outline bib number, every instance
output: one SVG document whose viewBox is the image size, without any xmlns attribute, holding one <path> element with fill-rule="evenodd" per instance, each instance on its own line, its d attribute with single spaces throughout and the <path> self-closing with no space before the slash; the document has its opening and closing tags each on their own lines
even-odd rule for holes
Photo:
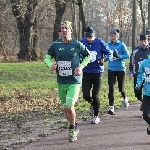
<svg viewBox="0 0 150 150">
<path fill-rule="evenodd" d="M 58 71 L 60 76 L 67 76 L 72 75 L 71 61 L 58 61 L 57 63 L 58 67 Z"/>
<path fill-rule="evenodd" d="M 146 82 L 150 82 L 150 68 L 146 68 L 145 73 L 145 80 Z"/>
<path fill-rule="evenodd" d="M 96 59 L 97 52 L 95 51 L 90 51 L 91 57 L 91 58 L 90 62 L 94 62 Z"/>
</svg>

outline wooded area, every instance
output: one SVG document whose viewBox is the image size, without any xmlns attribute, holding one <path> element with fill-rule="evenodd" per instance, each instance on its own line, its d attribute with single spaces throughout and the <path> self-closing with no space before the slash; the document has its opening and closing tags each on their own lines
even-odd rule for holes
<svg viewBox="0 0 150 150">
<path fill-rule="evenodd" d="M 109 35 L 112 28 L 118 28 L 120 31 L 120 40 L 124 42 L 129 46 L 135 47 L 138 43 L 138 38 L 140 34 L 145 33 L 146 29 L 150 29 L 150 0 L 90 0 L 92 1 L 86 0 L 12 0 L 8 1 L 4 0 L 0 0 L 0 54 L 5 62 L 8 60 L 8 56 L 16 56 L 17 59 L 21 61 L 23 60 L 34 61 L 44 56 L 48 48 L 51 43 L 59 38 L 59 31 L 61 23 L 64 20 L 72 21 L 73 31 L 72 37 L 79 40 L 83 35 L 84 30 L 87 25 L 91 25 L 96 31 L 96 36 L 102 38 L 106 43 L 109 39 Z"/>
</svg>

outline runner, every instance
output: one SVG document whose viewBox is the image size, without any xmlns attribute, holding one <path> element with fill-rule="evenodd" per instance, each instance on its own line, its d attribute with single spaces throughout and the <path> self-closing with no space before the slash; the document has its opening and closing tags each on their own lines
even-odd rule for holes
<svg viewBox="0 0 150 150">
<path fill-rule="evenodd" d="M 52 70 L 56 70 L 57 75 L 57 79 L 59 95 L 62 104 L 64 108 L 64 112 L 67 119 L 70 124 L 69 129 L 69 141 L 72 142 L 76 140 L 77 140 L 77 135 L 79 132 L 79 128 L 78 130 L 76 123 L 75 125 L 76 119 L 76 115 L 74 106 L 76 101 L 77 101 L 80 89 L 82 78 L 82 69 L 87 65 L 91 58 L 89 51 L 86 48 L 82 43 L 78 41 L 71 38 L 72 29 L 71 24 L 72 23 L 68 21 L 64 21 L 61 25 L 60 33 L 62 38 L 52 43 L 52 44 L 48 50 L 44 60 L 48 68 Z M 80 63 L 80 55 L 84 56 L 85 58 L 81 64 Z M 55 59 L 56 63 L 53 64 L 52 61 L 53 57 Z"/>
<path fill-rule="evenodd" d="M 143 100 L 142 104 L 143 112 L 143 118 L 147 123 L 148 125 L 147 130 L 147 134 L 150 135 L 150 54 L 149 54 L 147 59 L 143 60 L 140 66 L 138 73 L 137 82 L 137 86 L 136 86 L 138 90 L 140 90 L 142 86 L 143 81 L 145 78 L 145 81 L 143 85 Z M 150 52 L 150 48 L 149 46 L 149 50 Z"/>
<path fill-rule="evenodd" d="M 148 57 L 149 53 L 148 45 L 148 41 L 146 39 L 146 35 L 140 35 L 140 45 L 134 48 L 130 57 L 129 70 L 129 79 L 131 80 L 133 77 L 134 81 L 134 90 L 135 96 L 138 100 L 142 102 L 143 98 L 142 91 L 143 86 L 141 86 L 140 90 L 138 90 L 135 88 L 136 86 L 138 73 L 139 67 L 142 61 Z M 141 103 L 140 109 L 142 112 L 142 105 Z M 144 79 L 143 82 L 144 84 Z"/>
<path fill-rule="evenodd" d="M 95 37 L 95 31 L 92 27 L 88 26 L 85 30 L 84 34 L 84 38 L 83 38 L 80 40 L 90 51 L 92 58 L 90 62 L 85 68 L 84 66 L 83 73 L 82 86 L 83 98 L 90 103 L 90 107 L 89 112 L 92 117 L 91 125 L 92 124 L 96 124 L 100 122 L 99 111 L 100 105 L 99 92 L 101 87 L 102 81 L 102 76 L 104 71 L 104 67 L 103 62 L 104 64 L 104 58 L 102 57 L 108 58 L 111 54 L 109 49 L 105 42 L 102 39 Z"/>
<path fill-rule="evenodd" d="M 108 81 L 109 91 L 108 95 L 109 103 L 109 107 L 108 114 L 113 115 L 115 115 L 114 110 L 114 91 L 116 80 L 117 77 L 119 91 L 123 97 L 124 109 L 127 109 L 129 105 L 128 100 L 125 89 L 124 90 L 125 74 L 126 67 L 125 64 L 124 59 L 129 59 L 129 53 L 126 46 L 123 42 L 119 41 L 119 30 L 117 29 L 113 29 L 110 34 L 111 38 L 111 40 L 107 43 L 112 53 L 112 57 L 108 63 Z"/>
</svg>

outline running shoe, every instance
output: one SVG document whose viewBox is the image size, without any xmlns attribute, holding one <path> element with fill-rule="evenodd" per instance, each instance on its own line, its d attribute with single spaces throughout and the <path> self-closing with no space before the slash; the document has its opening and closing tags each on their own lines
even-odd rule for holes
<svg viewBox="0 0 150 150">
<path fill-rule="evenodd" d="M 108 114 L 113 115 L 115 115 L 114 111 L 110 109 L 109 111 L 108 109 Z"/>
<path fill-rule="evenodd" d="M 100 122 L 100 118 L 97 116 L 93 117 L 93 118 L 91 122 L 91 124 L 98 124 Z"/>
<path fill-rule="evenodd" d="M 73 142 L 77 140 L 77 134 L 79 133 L 79 129 L 77 128 L 75 129 L 69 129 L 69 142 Z"/>
</svg>

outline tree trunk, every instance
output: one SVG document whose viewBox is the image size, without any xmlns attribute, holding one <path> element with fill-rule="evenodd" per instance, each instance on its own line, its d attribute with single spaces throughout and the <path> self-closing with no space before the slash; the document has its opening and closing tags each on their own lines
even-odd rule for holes
<svg viewBox="0 0 150 150">
<path fill-rule="evenodd" d="M 35 17 L 33 29 L 34 30 L 33 41 L 33 49 L 32 54 L 33 58 L 31 59 L 35 60 L 37 60 L 35 59 L 39 56 L 37 56 L 37 52 L 39 47 L 38 34 L 38 33 L 37 29 L 38 31 L 37 26 L 38 21 L 37 23 L 38 18 L 36 17 Z"/>
<path fill-rule="evenodd" d="M 78 0 L 78 4 L 77 4 L 79 7 L 79 22 L 81 22 L 82 26 L 82 30 L 81 28 L 82 34 L 79 38 L 79 39 L 84 36 L 84 31 L 86 27 L 85 15 L 83 9 L 83 0 Z"/>
<path fill-rule="evenodd" d="M 119 31 L 120 29 L 119 37 L 120 41 L 123 41 L 123 36 L 122 29 L 123 31 L 122 18 L 122 14 L 123 4 L 122 0 L 121 0 L 118 5 L 119 7 L 119 17 L 120 15 L 119 20 Z"/>
<path fill-rule="evenodd" d="M 132 49 L 134 49 L 134 48 L 137 44 L 137 36 L 136 38 L 137 34 L 137 0 L 133 0 L 133 7 L 132 18 L 133 22 L 132 27 Z"/>
<path fill-rule="evenodd" d="M 35 10 L 38 4 L 38 1 L 36 0 L 27 0 L 27 9 L 25 15 L 23 15 L 21 9 L 21 5 L 20 0 L 11 0 L 12 6 L 12 11 L 16 19 L 17 25 L 18 31 L 19 29 L 20 39 L 20 50 L 18 54 L 17 55 L 19 60 L 35 60 L 34 58 L 38 57 L 37 56 L 35 53 L 34 49 L 32 43 L 33 45 L 33 37 L 34 33 L 33 29 L 35 17 Z"/>
<path fill-rule="evenodd" d="M 149 0 L 148 5 L 148 28 L 150 31 L 150 0 Z"/>
<path fill-rule="evenodd" d="M 72 19 L 73 33 L 73 37 L 76 39 L 78 39 L 77 29 L 77 25 L 76 14 L 75 1 L 76 0 L 72 0 L 71 6 L 72 8 Z"/>
<path fill-rule="evenodd" d="M 56 0 L 55 0 L 56 14 L 54 26 L 53 39 L 53 41 L 57 40 L 59 37 L 59 33 L 58 33 L 60 29 L 61 25 L 62 18 L 64 13 L 66 9 L 66 1 Z"/>
<path fill-rule="evenodd" d="M 143 25 L 142 34 L 145 34 L 146 32 L 145 18 L 143 8 L 142 4 L 143 6 L 143 1 L 141 0 L 139 2 L 141 12 L 141 16 Z"/>
<path fill-rule="evenodd" d="M 8 60 L 7 56 L 3 42 L 2 43 L 1 41 L 0 44 L 0 51 L 3 56 L 3 60 L 6 61 Z M 3 41 L 4 37 L 4 34 L 2 32 L 1 37 L 2 40 Z"/>
</svg>

